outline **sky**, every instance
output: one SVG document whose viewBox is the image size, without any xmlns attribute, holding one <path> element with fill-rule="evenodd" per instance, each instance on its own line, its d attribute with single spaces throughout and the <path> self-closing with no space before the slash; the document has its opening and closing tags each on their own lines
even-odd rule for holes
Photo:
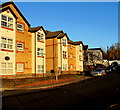
<svg viewBox="0 0 120 110">
<path fill-rule="evenodd" d="M 71 40 L 76 41 L 83 41 L 84 45 L 88 45 L 90 49 L 91 48 L 97 48 L 102 47 L 100 48 L 106 49 L 107 46 L 110 46 L 118 42 L 118 2 L 15 2 L 15 3 L 20 10 L 31 25 L 33 27 L 39 26 L 43 26 L 45 30 L 56 31 L 63 30 L 68 36 Z"/>
</svg>

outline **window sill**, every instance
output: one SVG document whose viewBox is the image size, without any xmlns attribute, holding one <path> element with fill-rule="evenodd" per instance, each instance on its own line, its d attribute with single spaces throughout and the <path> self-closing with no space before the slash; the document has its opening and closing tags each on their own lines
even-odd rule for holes
<svg viewBox="0 0 120 110">
<path fill-rule="evenodd" d="M 44 41 L 42 41 L 38 40 L 38 42 L 44 43 Z"/>
<path fill-rule="evenodd" d="M 44 58 L 44 56 L 36 56 L 40 58 Z"/>
<path fill-rule="evenodd" d="M 19 31 L 17 30 L 18 33 L 24 34 L 24 31 Z"/>
<path fill-rule="evenodd" d="M 7 29 L 13 31 L 15 30 L 13 29 L 8 27 L 2 26 L 1 25 L 2 28 Z"/>
<path fill-rule="evenodd" d="M 24 51 L 15 51 L 18 53 L 24 53 Z"/>
<path fill-rule="evenodd" d="M 1 51 L 13 52 L 15 52 L 13 50 L 1 49 Z"/>
</svg>

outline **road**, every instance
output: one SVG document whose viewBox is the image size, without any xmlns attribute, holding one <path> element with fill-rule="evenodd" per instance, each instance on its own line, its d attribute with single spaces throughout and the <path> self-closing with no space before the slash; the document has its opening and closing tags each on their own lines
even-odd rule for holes
<svg viewBox="0 0 120 110">
<path fill-rule="evenodd" d="M 36 92 L 19 95 L 12 96 L 8 97 L 3 97 L 2 104 L 2 110 L 62 110 L 66 109 L 66 110 L 70 109 L 77 110 L 116 110 L 120 109 L 120 74 L 118 73 L 110 73 L 105 76 L 101 77 L 94 78 L 86 80 L 72 84 L 48 90 L 42 91 L 38 91 Z M 113 109 L 113 108 L 117 108 L 118 109 Z"/>
</svg>

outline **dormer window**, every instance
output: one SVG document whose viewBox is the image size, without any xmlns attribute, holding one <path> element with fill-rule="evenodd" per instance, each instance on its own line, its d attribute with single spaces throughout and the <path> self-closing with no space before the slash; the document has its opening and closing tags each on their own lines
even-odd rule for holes
<svg viewBox="0 0 120 110">
<path fill-rule="evenodd" d="M 37 33 L 37 40 L 40 41 L 44 41 L 44 35 L 38 32 Z"/>
<path fill-rule="evenodd" d="M 1 15 L 1 26 L 7 27 L 13 29 L 13 18 L 5 15 Z"/>
<path fill-rule="evenodd" d="M 24 25 L 23 24 L 17 23 L 17 30 L 23 32 L 24 32 Z"/>
</svg>

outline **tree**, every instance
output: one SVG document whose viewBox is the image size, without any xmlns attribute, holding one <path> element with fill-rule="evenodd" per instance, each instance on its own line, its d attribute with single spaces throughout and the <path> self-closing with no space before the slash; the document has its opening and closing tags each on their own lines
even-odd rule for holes
<svg viewBox="0 0 120 110">
<path fill-rule="evenodd" d="M 113 45 L 109 48 L 108 48 L 106 52 L 104 52 L 104 57 L 108 59 L 109 60 L 120 60 L 120 43 L 117 43 Z"/>
</svg>

